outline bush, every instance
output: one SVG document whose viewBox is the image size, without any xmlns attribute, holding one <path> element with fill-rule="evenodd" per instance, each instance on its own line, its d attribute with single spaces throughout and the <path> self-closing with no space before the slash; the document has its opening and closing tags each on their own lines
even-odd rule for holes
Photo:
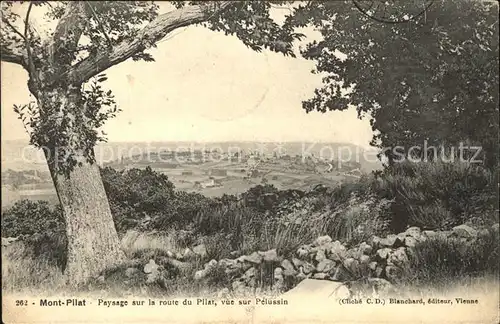
<svg viewBox="0 0 500 324">
<path fill-rule="evenodd" d="M 50 264 L 54 264 L 61 268 L 65 267 L 67 254 L 67 240 L 65 232 L 65 222 L 63 217 L 61 208 L 58 206 L 53 208 L 45 201 L 37 201 L 21 200 L 2 213 L 2 218 L 1 231 L 2 237 L 22 237 L 24 243 L 27 249 L 34 258 L 39 258 Z"/>
<path fill-rule="evenodd" d="M 441 288 L 464 279 L 491 275 L 498 276 L 500 260 L 500 247 L 498 246 L 499 236 L 498 232 L 489 229 L 488 233 L 482 235 L 472 242 L 464 242 L 458 239 L 452 238 L 437 237 L 417 244 L 412 252 L 408 254 L 409 262 L 405 275 L 402 281 L 416 286 L 425 287 Z"/>
<path fill-rule="evenodd" d="M 452 163 L 445 163 L 439 162 L 417 163 L 403 162 L 387 168 L 378 176 L 374 189 L 380 196 L 395 200 L 392 211 L 393 217 L 391 227 L 394 232 L 400 232 L 408 226 L 416 226 L 426 229 L 447 229 L 474 219 L 487 224 L 498 222 L 497 203 L 497 175 L 488 169 L 470 164 L 456 162 Z"/>
</svg>

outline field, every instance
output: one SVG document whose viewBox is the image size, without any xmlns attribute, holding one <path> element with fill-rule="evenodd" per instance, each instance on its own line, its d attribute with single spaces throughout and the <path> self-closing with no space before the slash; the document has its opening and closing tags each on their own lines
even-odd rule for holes
<svg viewBox="0 0 500 324">
<path fill-rule="evenodd" d="M 378 164 L 369 163 L 361 159 L 359 162 L 343 162 L 343 165 L 335 165 L 335 169 L 329 172 L 328 164 L 323 160 L 302 157 L 304 149 L 314 148 L 309 152 L 320 156 L 320 149 L 326 147 L 338 152 L 347 148 L 353 152 L 361 149 L 351 144 L 329 143 L 319 145 L 300 143 L 288 143 L 284 144 L 243 142 L 233 143 L 212 143 L 194 144 L 177 143 L 112 143 L 99 146 L 96 150 L 96 155 L 102 166 L 110 166 L 118 170 L 149 167 L 158 172 L 165 174 L 178 190 L 200 193 L 208 197 L 217 197 L 225 194 L 238 195 L 259 184 L 271 184 L 280 190 L 293 189 L 307 190 L 319 184 L 330 186 L 357 179 L 357 175 L 349 174 L 349 170 L 358 169 L 368 172 L 379 167 Z M 11 170 L 11 173 L 20 172 L 37 172 L 45 175 L 28 181 L 23 178 L 15 181 L 3 171 L 2 192 L 2 208 L 10 206 L 17 201 L 24 199 L 35 200 L 46 200 L 52 203 L 57 203 L 57 196 L 42 157 L 36 149 L 18 141 L 4 142 L 2 162 L 3 170 Z M 159 151 L 128 156 L 125 152 L 150 150 L 156 147 L 163 147 Z M 172 159 L 172 153 L 179 147 L 190 148 L 179 155 L 184 159 Z M 237 159 L 231 152 L 250 152 L 246 156 L 242 153 Z M 220 152 L 215 155 L 208 148 L 215 148 Z M 265 153 L 255 156 L 254 152 L 259 150 Z M 284 153 L 276 154 L 277 150 Z M 270 150 L 274 147 L 279 149 Z"/>
</svg>

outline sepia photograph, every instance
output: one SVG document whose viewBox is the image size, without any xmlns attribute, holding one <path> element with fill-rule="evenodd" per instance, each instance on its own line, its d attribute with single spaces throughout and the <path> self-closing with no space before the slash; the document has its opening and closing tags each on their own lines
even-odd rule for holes
<svg viewBox="0 0 500 324">
<path fill-rule="evenodd" d="M 255 1 L 1 1 L 0 37 L 1 131 L 1 256 L 2 322 L 7 323 L 401 323 L 500 323 L 499 148 L 499 2 L 491 0 L 391 0 Z"/>
</svg>

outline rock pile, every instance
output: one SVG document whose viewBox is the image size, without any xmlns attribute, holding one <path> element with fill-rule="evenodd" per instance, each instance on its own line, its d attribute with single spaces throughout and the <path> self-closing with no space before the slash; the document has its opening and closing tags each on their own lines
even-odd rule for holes
<svg viewBox="0 0 500 324">
<path fill-rule="evenodd" d="M 215 268 L 222 267 L 227 275 L 233 278 L 232 287 L 234 292 L 242 292 L 249 289 L 261 288 L 266 285 L 271 286 L 273 290 L 282 291 L 288 286 L 294 285 L 307 278 L 346 282 L 365 278 L 376 279 L 371 282 L 377 282 L 394 283 L 400 278 L 408 264 L 408 252 L 419 243 L 434 237 L 452 238 L 464 241 L 470 241 L 481 235 L 483 231 L 478 231 L 468 225 L 460 225 L 449 231 L 423 231 L 417 227 L 410 227 L 404 233 L 392 234 L 382 238 L 375 236 L 367 242 L 363 242 L 349 249 L 338 240 L 334 241 L 330 236 L 320 236 L 312 243 L 299 247 L 294 255 L 288 258 L 283 258 L 279 256 L 276 250 L 254 252 L 249 255 L 244 255 L 234 259 L 212 260 L 204 265 L 204 269 L 197 271 L 194 280 L 202 280 Z M 498 223 L 492 229 L 498 231 Z"/>
</svg>

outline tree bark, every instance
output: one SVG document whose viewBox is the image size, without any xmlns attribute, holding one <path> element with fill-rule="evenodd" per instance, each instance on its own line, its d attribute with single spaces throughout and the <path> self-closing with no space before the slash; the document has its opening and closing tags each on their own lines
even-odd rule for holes
<svg viewBox="0 0 500 324">
<path fill-rule="evenodd" d="M 84 283 L 87 279 L 98 276 L 103 270 L 114 266 L 124 260 L 124 254 L 121 250 L 118 236 L 116 231 L 111 212 L 98 167 L 95 163 L 93 164 L 83 161 L 81 165 L 75 166 L 68 176 L 57 173 L 52 162 L 51 172 L 59 199 L 64 215 L 66 226 L 66 232 L 68 241 L 67 262 L 65 269 L 65 274 L 69 284 L 75 284 Z"/>
<path fill-rule="evenodd" d="M 115 266 L 124 260 L 125 256 L 121 248 L 117 232 L 114 223 L 98 165 L 92 162 L 84 155 L 82 150 L 77 148 L 59 146 L 53 141 L 43 147 L 49 168 L 64 215 L 68 243 L 67 260 L 65 271 L 67 283 L 73 285 L 84 283 L 87 279 L 98 276 L 103 270 Z M 44 98 L 38 102 L 44 105 L 51 105 L 74 112 L 74 105 L 82 104 L 78 99 L 78 93 L 67 89 L 58 89 L 45 94 Z M 65 158 L 70 153 L 79 163 L 68 170 Z"/>
</svg>

